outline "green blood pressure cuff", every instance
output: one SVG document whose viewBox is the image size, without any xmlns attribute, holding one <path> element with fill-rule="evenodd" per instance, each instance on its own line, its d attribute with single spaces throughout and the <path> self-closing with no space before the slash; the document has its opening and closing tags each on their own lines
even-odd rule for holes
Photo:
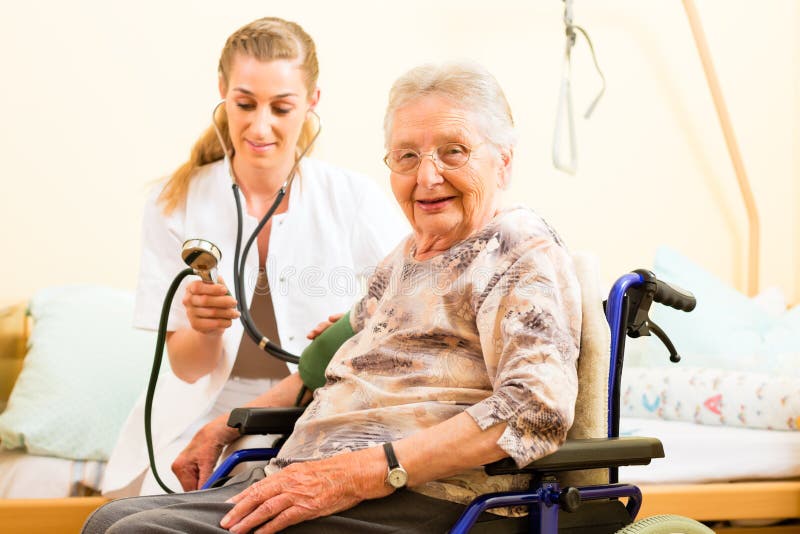
<svg viewBox="0 0 800 534">
<path fill-rule="evenodd" d="M 350 323 L 348 312 L 340 319 L 312 341 L 302 353 L 298 367 L 299 373 L 305 386 L 312 391 L 324 385 L 325 381 L 325 371 L 331 359 L 338 349 L 346 340 L 355 335 Z"/>
</svg>

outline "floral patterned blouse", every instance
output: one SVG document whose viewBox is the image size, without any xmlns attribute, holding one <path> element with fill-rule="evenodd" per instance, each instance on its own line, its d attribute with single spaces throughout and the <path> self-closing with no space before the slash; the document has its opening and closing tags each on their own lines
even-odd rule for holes
<svg viewBox="0 0 800 534">
<path fill-rule="evenodd" d="M 558 449 L 573 421 L 577 384 L 576 370 L 581 326 L 580 290 L 570 255 L 554 231 L 530 209 L 518 207 L 501 211 L 485 227 L 445 252 L 422 262 L 414 259 L 413 237 L 402 242 L 377 268 L 368 281 L 368 292 L 351 310 L 350 319 L 356 335 L 343 344 L 326 369 L 326 385 L 315 392 L 314 398 L 275 460 L 266 469 L 268 473 L 289 463 L 324 457 L 398 440 L 466 411 L 482 429 L 504 422 L 507 426 L 497 444 L 521 466 Z M 425 495 L 466 504 L 479 493 L 527 488 L 524 477 L 489 476 L 478 466 L 455 476 L 411 488 Z"/>
</svg>

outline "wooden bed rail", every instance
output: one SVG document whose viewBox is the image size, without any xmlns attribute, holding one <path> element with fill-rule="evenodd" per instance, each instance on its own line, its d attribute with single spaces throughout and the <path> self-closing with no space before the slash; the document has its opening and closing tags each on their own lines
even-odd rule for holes
<svg viewBox="0 0 800 534">
<path fill-rule="evenodd" d="M 0 531 L 11 533 L 40 534 L 78 534 L 86 518 L 95 510 L 109 500 L 103 497 L 76 497 L 59 499 L 0 499 Z"/>
<path fill-rule="evenodd" d="M 642 485 L 643 503 L 639 516 L 641 518 L 666 513 L 682 515 L 701 521 L 751 519 L 800 518 L 800 479 L 791 481 L 718 483 L 675 485 Z"/>
</svg>

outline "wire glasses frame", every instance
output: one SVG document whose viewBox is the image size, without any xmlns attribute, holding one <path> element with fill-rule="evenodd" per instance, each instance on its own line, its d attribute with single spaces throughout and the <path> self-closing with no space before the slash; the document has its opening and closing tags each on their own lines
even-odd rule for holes
<svg viewBox="0 0 800 534">
<path fill-rule="evenodd" d="M 454 170 L 462 167 L 468 163 L 473 149 L 461 143 L 450 142 L 439 146 L 429 153 L 420 153 L 413 149 L 407 148 L 390 150 L 383 159 L 384 163 L 394 172 L 401 174 L 412 174 L 416 173 L 424 157 L 430 157 L 439 170 Z"/>
</svg>

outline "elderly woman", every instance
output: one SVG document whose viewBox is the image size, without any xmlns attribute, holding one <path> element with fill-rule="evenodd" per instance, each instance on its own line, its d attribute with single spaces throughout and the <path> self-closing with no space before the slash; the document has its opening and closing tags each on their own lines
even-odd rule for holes
<svg viewBox="0 0 800 534">
<path fill-rule="evenodd" d="M 115 522 L 110 532 L 364 532 L 444 532 L 477 494 L 514 488 L 526 481 L 511 477 L 487 477 L 480 465 L 510 456 L 521 466 L 552 452 L 562 443 L 571 424 L 577 390 L 576 366 L 581 325 L 579 289 L 569 254 L 553 230 L 528 208 L 500 209 L 501 191 L 509 184 L 513 155 L 513 123 L 509 107 L 496 79 L 473 63 L 416 67 L 394 83 L 384 121 L 393 193 L 413 227 L 413 234 L 383 260 L 369 282 L 367 295 L 352 308 L 349 319 L 356 335 L 342 345 L 327 367 L 326 379 L 276 459 L 244 480 L 234 480 L 222 488 L 180 495 L 129 499 L 108 505 L 88 520 L 85 532 L 99 532 Z M 519 520 L 486 513 L 481 519 L 496 533 L 515 528 Z M 513 510 L 494 510 L 512 516 Z"/>
</svg>

